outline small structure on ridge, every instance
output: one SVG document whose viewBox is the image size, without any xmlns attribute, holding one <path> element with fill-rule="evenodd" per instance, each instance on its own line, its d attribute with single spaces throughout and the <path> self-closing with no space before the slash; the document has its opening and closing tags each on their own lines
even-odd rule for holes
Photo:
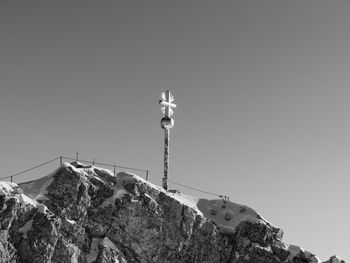
<svg viewBox="0 0 350 263">
<path fill-rule="evenodd" d="M 159 104 L 163 106 L 161 109 L 164 116 L 161 120 L 161 128 L 164 129 L 164 176 L 162 181 L 162 185 L 165 190 L 169 189 L 168 188 L 167 182 L 168 178 L 169 162 L 169 142 L 170 130 L 174 125 L 174 119 L 170 117 L 173 115 L 173 109 L 171 108 L 176 108 L 176 105 L 172 102 L 174 101 L 174 97 L 173 96 L 169 90 L 166 91 L 161 94 L 161 101 L 160 99 Z"/>
</svg>

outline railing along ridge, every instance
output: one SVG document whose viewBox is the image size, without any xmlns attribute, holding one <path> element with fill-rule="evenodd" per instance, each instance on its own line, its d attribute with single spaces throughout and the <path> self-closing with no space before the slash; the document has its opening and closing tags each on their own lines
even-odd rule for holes
<svg viewBox="0 0 350 263">
<path fill-rule="evenodd" d="M 149 171 L 149 170 L 118 165 L 114 164 L 109 164 L 105 163 L 95 162 L 95 158 L 93 161 L 83 160 L 78 158 L 78 152 L 75 158 L 64 156 L 59 156 L 55 158 L 40 164 L 25 170 L 2 178 L 0 178 L 0 180 L 11 178 L 10 179 L 12 183 L 14 177 L 24 174 L 38 168 L 51 163 L 55 161 L 59 160 L 60 164 L 61 165 L 62 165 L 64 160 L 72 160 L 74 161 L 86 163 L 94 165 L 99 165 L 113 168 L 114 174 L 116 174 L 116 169 L 124 169 L 133 171 L 144 172 L 146 176 L 146 181 L 148 181 L 149 177 L 149 175 L 152 175 L 156 177 L 161 179 L 162 177 L 154 173 Z M 199 192 L 214 196 L 216 196 L 223 199 L 223 200 L 227 200 L 230 198 L 227 196 L 207 191 L 193 187 L 182 184 L 172 180 L 169 180 L 170 183 L 189 189 Z"/>
</svg>

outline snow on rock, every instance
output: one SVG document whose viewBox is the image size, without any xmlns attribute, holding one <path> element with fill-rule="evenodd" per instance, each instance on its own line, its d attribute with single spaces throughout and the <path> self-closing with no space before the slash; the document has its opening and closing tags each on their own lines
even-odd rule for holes
<svg viewBox="0 0 350 263">
<path fill-rule="evenodd" d="M 73 225 L 77 223 L 75 220 L 71 220 L 67 219 L 65 220 L 67 221 L 71 224 Z"/>
<path fill-rule="evenodd" d="M 277 247 L 284 250 L 288 250 L 288 244 L 285 243 L 281 241 L 278 241 L 274 243 L 275 247 Z"/>
<path fill-rule="evenodd" d="M 71 263 L 78 263 L 79 261 L 79 257 L 80 251 L 75 245 L 69 244 L 68 247 L 69 252 L 71 253 L 70 262 Z"/>
<path fill-rule="evenodd" d="M 16 183 L 10 182 L 0 181 L 0 196 L 14 194 L 19 194 L 23 192 L 21 190 Z"/>
<path fill-rule="evenodd" d="M 86 256 L 87 263 L 91 263 L 95 262 L 96 259 L 98 255 L 98 247 L 102 239 L 103 238 L 92 238 L 91 245 L 90 243 L 90 248 L 89 252 Z"/>
<path fill-rule="evenodd" d="M 134 175 L 123 173 L 118 173 L 117 178 L 118 178 L 117 183 L 112 186 L 113 194 L 111 197 L 105 199 L 102 205 L 102 207 L 105 207 L 109 205 L 114 205 L 116 200 L 116 199 L 120 199 L 123 198 L 124 195 L 128 193 L 128 192 L 125 188 L 126 185 L 134 185 L 136 181 L 136 179 L 132 176 Z"/>
<path fill-rule="evenodd" d="M 181 203 L 193 209 L 199 214 L 203 216 L 203 213 L 199 210 L 197 205 L 200 199 L 197 197 L 190 196 L 182 193 L 181 192 L 177 192 L 173 193 L 169 192 L 166 194 L 168 195 Z"/>
<path fill-rule="evenodd" d="M 46 213 L 47 211 L 47 207 L 43 204 L 39 203 L 22 193 L 21 192 L 21 191 L 16 190 L 17 193 L 19 193 L 13 196 L 20 201 L 20 202 L 25 204 L 29 204 L 34 207 L 38 209 L 36 210 L 41 213 Z M 18 188 L 17 184 L 14 184 L 14 186 Z M 0 182 L 0 186 L 1 184 L 3 182 Z"/>
<path fill-rule="evenodd" d="M 309 258 L 310 258 L 311 262 L 312 263 L 318 263 L 322 262 L 317 256 L 312 254 Z"/>
<path fill-rule="evenodd" d="M 102 181 L 106 181 L 105 180 L 101 180 L 107 178 L 116 177 L 116 175 L 110 170 L 94 166 L 90 165 L 85 165 L 79 162 L 78 163 L 74 162 L 70 163 L 66 162 L 63 164 L 63 168 L 64 167 L 74 170 L 73 171 L 82 175 L 89 176 L 95 176 L 97 180 L 98 179 Z"/>
<path fill-rule="evenodd" d="M 121 199 L 127 194 L 133 191 L 134 186 L 136 182 L 141 182 L 157 192 L 161 192 L 184 205 L 193 209 L 198 214 L 212 220 L 223 231 L 233 232 L 236 226 L 243 221 L 258 221 L 262 219 L 254 210 L 249 207 L 227 201 L 224 206 L 222 200 L 211 200 L 201 199 L 175 191 L 171 192 L 151 183 L 134 174 L 123 172 L 119 172 L 116 176 L 112 171 L 105 169 L 73 162 L 74 163 L 64 163 L 62 166 L 74 172 L 90 179 L 98 189 L 100 184 L 106 184 L 108 177 L 117 179 L 116 180 L 112 187 L 113 192 L 112 196 L 105 198 L 101 206 L 106 207 L 110 205 L 114 205 L 117 199 Z M 26 194 L 35 198 L 42 197 L 46 194 L 46 189 L 53 180 L 53 174 L 36 181 L 23 184 L 21 186 Z"/>
<path fill-rule="evenodd" d="M 30 204 L 35 207 L 37 207 L 38 203 L 34 200 L 30 198 L 24 194 L 21 194 L 19 197 L 20 200 L 23 204 L 23 202 L 29 204 Z"/>
<path fill-rule="evenodd" d="M 113 186 L 112 188 L 114 192 L 113 196 L 110 197 L 105 199 L 103 203 L 102 202 L 102 207 L 105 207 L 109 205 L 114 205 L 116 200 L 116 199 L 120 199 L 128 192 L 123 188 L 122 188 L 119 186 Z"/>
<path fill-rule="evenodd" d="M 291 245 L 284 244 L 287 245 L 287 250 L 290 254 L 289 255 L 288 260 L 293 261 L 293 259 L 297 257 L 298 255 L 302 254 L 306 257 L 305 258 L 309 260 L 308 262 L 313 263 L 318 263 L 322 262 L 320 259 L 310 252 L 309 251 L 305 251 L 302 247 L 296 245 L 290 244 Z"/>
<path fill-rule="evenodd" d="M 107 237 L 106 237 L 100 242 L 99 249 L 100 249 L 98 257 L 96 261 L 97 262 L 126 263 L 130 262 L 125 259 L 125 257 L 118 247 Z"/>
<path fill-rule="evenodd" d="M 309 251 L 305 251 L 303 250 L 304 253 L 306 258 L 309 259 L 310 263 L 321 263 L 322 261 L 320 259 L 310 252 Z"/>
<path fill-rule="evenodd" d="M 199 199 L 197 206 L 198 208 L 206 218 L 211 219 L 219 228 L 221 230 L 225 232 L 234 232 L 235 228 L 243 221 L 253 221 L 258 222 L 261 218 L 256 211 L 246 206 L 235 203 L 228 201 L 223 202 L 223 200 L 215 200 Z"/>
<path fill-rule="evenodd" d="M 28 204 L 40 210 L 40 206 L 42 206 L 39 204 L 34 200 L 24 194 L 23 193 L 23 192 L 16 183 L 10 182 L 0 182 L 0 196 L 6 196 L 4 195 L 11 196 L 12 196 L 18 200 L 19 200 L 20 203 L 24 204 Z M 41 211 L 44 212 L 44 211 L 45 210 Z"/>
<path fill-rule="evenodd" d="M 53 172 L 48 175 L 41 178 L 37 180 L 21 183 L 19 185 L 25 195 L 35 200 L 44 200 L 48 198 L 46 196 L 47 192 L 47 188 L 51 185 L 54 180 L 54 175 L 62 168 L 68 169 L 75 173 L 80 174 L 84 176 L 88 176 L 91 173 L 92 169 L 89 165 L 89 169 L 85 169 L 77 168 L 75 167 L 86 167 L 79 163 L 77 164 L 65 162 L 66 163 L 63 163 L 61 167 L 57 169 Z"/>
<path fill-rule="evenodd" d="M 54 262 L 120 263 L 133 262 L 189 262 L 200 263 L 223 262 L 263 262 L 286 263 L 297 262 L 320 263 L 318 258 L 298 246 L 282 243 L 282 230 L 272 226 L 250 207 L 225 200 L 213 200 L 201 199 L 183 194 L 178 191 L 166 191 L 162 188 L 149 182 L 134 174 L 120 172 L 115 175 L 112 171 L 79 163 L 64 163 L 56 172 L 38 180 L 21 184 L 24 194 L 18 190 L 17 184 L 0 183 L 0 195 L 14 195 L 23 203 L 29 204 L 37 208 L 33 213 L 41 213 L 26 218 L 17 229 L 22 238 L 30 239 L 36 235 L 38 240 L 43 240 L 41 234 L 51 231 L 49 236 L 45 236 L 44 247 L 49 243 L 51 251 L 45 250 L 45 256 Z M 341 263 L 336 257 L 326 263 Z M 18 208 L 29 210 L 27 206 L 17 203 Z M 36 223 L 37 218 L 47 223 L 41 224 Z M 47 213 L 48 208 L 51 212 Z"/>
<path fill-rule="evenodd" d="M 110 248 L 116 251 L 120 251 L 119 250 L 111 240 L 107 237 L 105 237 L 101 242 L 101 244 Z"/>
<path fill-rule="evenodd" d="M 338 257 L 337 256 L 333 256 L 327 261 L 323 263 L 346 263 Z"/>
<path fill-rule="evenodd" d="M 187 206 L 195 210 L 198 214 L 202 215 L 202 212 L 198 208 L 197 204 L 199 200 L 199 197 L 190 196 L 177 191 L 167 191 L 160 187 L 151 183 L 151 182 L 147 181 L 140 177 L 131 173 L 121 172 L 117 174 L 117 180 L 118 178 L 117 184 L 113 186 L 114 192 L 113 196 L 105 200 L 102 206 L 106 206 L 108 204 L 114 203 L 116 199 L 122 198 L 125 194 L 129 192 L 128 185 L 134 185 L 138 181 L 146 185 L 155 190 L 159 193 L 160 192 L 164 193 L 167 196 L 171 198 L 176 200 L 182 204 Z"/>
<path fill-rule="evenodd" d="M 47 213 L 48 211 L 47 207 L 44 204 L 36 202 L 36 201 L 23 194 L 19 195 L 20 198 L 18 199 L 23 203 L 29 204 L 31 205 L 37 209 L 37 212 L 42 213 Z"/>
</svg>

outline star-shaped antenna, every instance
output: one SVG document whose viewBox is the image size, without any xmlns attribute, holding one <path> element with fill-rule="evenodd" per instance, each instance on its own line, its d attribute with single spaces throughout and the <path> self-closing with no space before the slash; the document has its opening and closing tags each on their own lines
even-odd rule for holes
<svg viewBox="0 0 350 263">
<path fill-rule="evenodd" d="M 172 108 L 176 108 L 177 105 L 171 102 L 175 101 L 174 100 L 174 96 L 171 93 L 171 92 L 167 90 L 168 91 L 163 92 L 161 96 L 162 101 L 161 99 L 159 102 L 160 105 L 164 105 L 163 106 L 161 109 L 162 113 L 166 116 L 164 117 L 171 117 L 173 114 L 174 113 Z"/>
</svg>

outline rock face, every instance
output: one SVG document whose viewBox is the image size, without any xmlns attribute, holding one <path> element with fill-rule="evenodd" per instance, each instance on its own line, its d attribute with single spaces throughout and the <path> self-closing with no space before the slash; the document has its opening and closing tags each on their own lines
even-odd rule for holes
<svg viewBox="0 0 350 263">
<path fill-rule="evenodd" d="M 224 203 L 220 200 L 196 200 L 177 193 L 170 193 L 133 175 L 125 173 L 114 174 L 101 168 L 66 163 L 52 174 L 40 180 L 26 183 L 19 186 L 13 183 L 0 182 L 0 263 L 30 262 L 115 263 L 138 262 L 221 263 L 239 263 L 243 262 L 264 263 L 292 262 L 297 263 L 310 262 L 314 263 L 321 262 L 312 254 L 296 246 L 286 244 L 281 241 L 283 233 L 280 229 L 273 227 L 250 208 L 229 202 Z M 345 262 L 333 256 L 326 262 L 331 263 Z"/>
</svg>

